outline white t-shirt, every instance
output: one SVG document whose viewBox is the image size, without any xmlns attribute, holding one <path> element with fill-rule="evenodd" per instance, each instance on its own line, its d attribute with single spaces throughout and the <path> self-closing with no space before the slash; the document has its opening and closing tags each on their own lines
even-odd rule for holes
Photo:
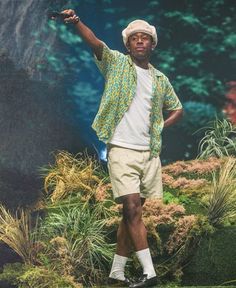
<svg viewBox="0 0 236 288">
<path fill-rule="evenodd" d="M 152 77 L 149 69 L 144 69 L 136 65 L 135 66 L 137 74 L 137 84 L 136 93 L 129 108 L 125 113 L 119 124 L 117 126 L 114 133 L 110 143 L 116 145 L 123 147 L 135 149 L 140 150 L 149 150 L 150 136 L 150 116 L 151 108 L 152 86 Z"/>
</svg>

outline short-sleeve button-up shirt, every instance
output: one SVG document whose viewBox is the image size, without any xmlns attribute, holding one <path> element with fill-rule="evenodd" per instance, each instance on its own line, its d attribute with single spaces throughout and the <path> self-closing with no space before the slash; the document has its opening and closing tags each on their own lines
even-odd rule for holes
<svg viewBox="0 0 236 288">
<path fill-rule="evenodd" d="M 103 47 L 102 58 L 99 62 L 95 57 L 95 61 L 98 67 L 105 79 L 105 86 L 98 112 L 93 122 L 92 127 L 96 132 L 99 139 L 105 143 L 109 143 L 118 124 L 128 109 L 132 101 L 136 91 L 137 79 L 136 71 L 131 57 L 115 50 L 111 50 L 105 43 Z M 182 109 L 182 106 L 174 90 L 167 77 L 149 63 L 149 67 L 152 77 L 152 106 L 150 116 L 150 158 L 159 156 L 161 149 L 161 134 L 164 125 L 163 110 L 175 110 Z"/>
</svg>

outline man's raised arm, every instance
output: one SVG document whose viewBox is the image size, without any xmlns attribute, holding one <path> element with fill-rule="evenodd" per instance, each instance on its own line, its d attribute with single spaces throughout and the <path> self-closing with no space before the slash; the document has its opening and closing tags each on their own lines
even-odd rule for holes
<svg viewBox="0 0 236 288">
<path fill-rule="evenodd" d="M 92 49 L 98 60 L 100 60 L 102 59 L 102 55 L 103 45 L 104 45 L 102 41 L 96 37 L 92 30 L 85 25 L 76 14 L 74 10 L 70 9 L 68 9 L 61 12 L 61 13 L 65 15 L 68 15 L 68 17 L 64 17 L 64 22 L 67 23 L 74 23 L 77 30 L 80 35 L 83 39 Z"/>
</svg>

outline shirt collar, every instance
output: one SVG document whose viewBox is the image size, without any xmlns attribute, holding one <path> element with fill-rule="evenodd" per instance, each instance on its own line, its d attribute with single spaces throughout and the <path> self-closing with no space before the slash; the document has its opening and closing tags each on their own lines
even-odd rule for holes
<svg viewBox="0 0 236 288">
<path fill-rule="evenodd" d="M 149 63 L 148 65 L 150 70 L 151 68 L 152 72 L 154 72 L 156 76 L 162 76 L 163 74 L 158 70 L 153 67 L 153 65 L 152 65 Z M 133 66 L 133 62 L 131 57 L 130 56 L 129 54 L 128 56 L 128 61 L 131 66 Z"/>
</svg>

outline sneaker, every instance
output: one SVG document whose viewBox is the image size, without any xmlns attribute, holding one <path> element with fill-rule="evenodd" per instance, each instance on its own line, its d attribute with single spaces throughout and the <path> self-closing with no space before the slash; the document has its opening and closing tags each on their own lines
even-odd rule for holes
<svg viewBox="0 0 236 288">
<path fill-rule="evenodd" d="M 132 288 L 149 287 L 154 287 L 156 286 L 158 281 L 157 276 L 151 277 L 153 278 L 148 278 L 146 274 L 145 274 L 140 278 L 139 278 L 137 282 L 131 284 L 129 287 Z"/>
<path fill-rule="evenodd" d="M 112 287 L 130 287 L 130 286 L 132 283 L 130 279 L 126 278 L 124 279 L 126 280 L 120 280 L 109 277 L 107 282 L 107 286 Z"/>
</svg>

